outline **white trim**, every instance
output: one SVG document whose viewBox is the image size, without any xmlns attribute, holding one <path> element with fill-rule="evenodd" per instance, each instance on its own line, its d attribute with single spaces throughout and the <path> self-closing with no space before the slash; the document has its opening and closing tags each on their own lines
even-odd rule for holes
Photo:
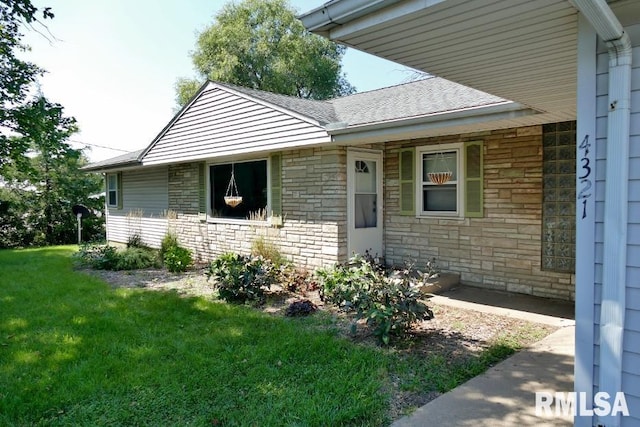
<svg viewBox="0 0 640 427">
<path fill-rule="evenodd" d="M 415 174 L 416 180 L 415 197 L 416 217 L 421 218 L 448 218 L 446 219 L 458 218 L 463 219 L 465 210 L 464 207 L 464 183 L 465 179 L 464 172 L 464 143 L 452 143 L 448 144 L 443 144 L 420 146 L 415 149 L 416 155 Z M 451 152 L 456 151 L 456 165 L 457 169 L 456 190 L 456 212 L 444 211 L 423 211 L 423 184 L 423 154 L 436 154 L 442 152 Z"/>
<path fill-rule="evenodd" d="M 349 257 L 354 250 L 353 245 L 353 233 L 355 232 L 354 209 L 354 202 L 352 197 L 355 193 L 355 172 L 351 165 L 354 160 L 371 160 L 376 162 L 376 191 L 378 196 L 376 203 L 376 218 L 377 224 L 376 229 L 379 233 L 380 252 L 378 256 L 384 256 L 384 192 L 383 194 L 384 169 L 383 165 L 384 157 L 382 150 L 377 150 L 360 148 L 354 149 L 349 148 L 347 152 L 347 247 Z"/>
<path fill-rule="evenodd" d="M 593 402 L 594 368 L 594 312 L 595 256 L 595 203 L 596 151 L 595 147 L 596 135 L 596 47 L 597 39 L 595 31 L 581 13 L 578 18 L 577 125 L 576 140 L 577 159 L 587 158 L 591 169 L 591 183 L 594 190 L 589 198 L 576 200 L 576 255 L 575 278 L 575 344 L 574 391 L 586 393 L 586 401 L 590 408 Z M 590 417 L 575 416 L 574 423 L 576 427 L 588 427 L 592 425 Z M 589 136 L 592 146 L 587 156 L 579 147 L 585 136 Z M 581 187 L 582 164 L 578 160 L 576 175 L 577 197 Z"/>
<path fill-rule="evenodd" d="M 116 172 L 112 173 L 106 173 L 106 201 L 107 207 L 112 208 L 118 208 L 119 204 L 119 199 L 121 196 L 119 193 L 118 189 L 120 185 L 119 180 L 120 178 L 119 173 Z M 110 204 L 110 198 L 109 193 L 114 190 L 116 195 L 116 200 L 115 204 Z M 111 191 L 109 184 L 109 179 L 111 176 L 115 177 L 115 189 Z"/>
</svg>

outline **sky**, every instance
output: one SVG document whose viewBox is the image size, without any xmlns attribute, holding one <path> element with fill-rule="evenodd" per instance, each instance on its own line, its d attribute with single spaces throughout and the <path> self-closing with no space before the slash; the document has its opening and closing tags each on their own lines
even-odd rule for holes
<svg viewBox="0 0 640 427">
<path fill-rule="evenodd" d="M 77 118 L 80 131 L 70 139 L 75 148 L 91 146 L 86 152 L 91 162 L 102 160 L 146 147 L 176 113 L 174 84 L 179 77 L 196 77 L 189 54 L 195 47 L 197 34 L 213 22 L 213 17 L 227 1 L 220 0 L 33 0 L 37 7 L 51 6 L 55 19 L 44 21 L 46 28 L 35 25 L 33 29 L 25 29 L 25 41 L 32 49 L 21 56 L 48 71 L 40 80 L 42 92 L 49 100 L 63 105 L 66 114 Z M 343 70 L 351 84 L 360 92 L 406 82 L 412 71 L 401 66 L 349 48 L 343 60 Z M 299 12 L 305 12 L 323 4 L 327 0 L 290 0 L 291 5 Z"/>
</svg>

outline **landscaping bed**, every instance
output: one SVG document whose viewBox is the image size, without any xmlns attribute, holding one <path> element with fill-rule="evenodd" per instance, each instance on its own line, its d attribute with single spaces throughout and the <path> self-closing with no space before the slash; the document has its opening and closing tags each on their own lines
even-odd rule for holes
<svg viewBox="0 0 640 427">
<path fill-rule="evenodd" d="M 275 316 L 283 316 L 288 305 L 296 300 L 309 299 L 320 309 L 314 315 L 317 321 L 310 323 L 311 327 L 335 329 L 340 335 L 356 344 L 374 348 L 398 358 L 395 366 L 389 370 L 388 393 L 391 397 L 388 418 L 396 419 L 425 404 L 522 348 L 530 345 L 554 331 L 553 327 L 512 318 L 435 304 L 428 302 L 434 313 L 434 318 L 417 324 L 408 336 L 386 348 L 378 346 L 371 330 L 364 322 L 360 320 L 355 335 L 352 330 L 353 318 L 330 305 L 325 305 L 319 296 L 318 291 L 289 292 L 276 285 L 266 294 L 266 304 L 255 308 Z M 84 272 L 100 278 L 115 288 L 135 288 L 162 291 L 174 291 L 185 296 L 198 296 L 215 300 L 216 292 L 205 274 L 205 266 L 190 268 L 186 273 L 178 274 L 161 269 L 151 269 L 127 271 L 84 270 Z"/>
</svg>

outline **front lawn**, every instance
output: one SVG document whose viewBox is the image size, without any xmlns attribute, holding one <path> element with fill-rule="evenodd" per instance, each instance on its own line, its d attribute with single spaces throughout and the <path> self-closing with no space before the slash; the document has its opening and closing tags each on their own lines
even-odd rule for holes
<svg viewBox="0 0 640 427">
<path fill-rule="evenodd" d="M 191 275 L 177 283 L 140 280 L 137 272 L 118 272 L 117 286 L 111 286 L 96 277 L 72 269 L 71 255 L 78 249 L 72 246 L 0 252 L 0 425 L 188 425 L 325 426 L 329 425 L 370 426 L 388 425 L 390 421 L 487 369 L 493 364 L 550 332 L 549 328 L 520 321 L 445 307 L 433 307 L 437 317 L 416 329 L 414 337 L 391 348 L 374 347 L 367 338 L 344 336 L 344 321 L 327 312 L 301 319 L 291 319 L 243 306 L 234 306 L 211 300 L 210 295 L 188 297 L 175 291 L 152 292 L 139 286 L 157 289 L 208 285 Z"/>
<path fill-rule="evenodd" d="M 98 280 L 72 270 L 70 257 L 75 246 L 16 251 L 0 251 L 0 425 L 249 425 L 385 425 L 387 401 L 382 393 L 385 385 L 385 361 L 376 350 L 356 346 L 330 332 L 311 330 L 298 320 L 276 318 L 251 309 L 166 293 L 124 289 L 114 290 Z"/>
</svg>

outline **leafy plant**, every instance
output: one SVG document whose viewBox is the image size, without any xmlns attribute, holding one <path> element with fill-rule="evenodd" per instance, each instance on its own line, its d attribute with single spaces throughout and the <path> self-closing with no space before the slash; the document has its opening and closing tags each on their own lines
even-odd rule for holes
<svg viewBox="0 0 640 427">
<path fill-rule="evenodd" d="M 274 266 L 279 267 L 287 265 L 288 263 L 287 259 L 283 255 L 275 244 L 267 240 L 262 236 L 255 239 L 252 243 L 251 251 L 251 255 L 257 257 L 261 257 L 270 261 Z"/>
<path fill-rule="evenodd" d="M 211 263 L 207 272 L 207 277 L 212 278 L 221 298 L 228 302 L 243 303 L 249 301 L 262 302 L 264 295 L 264 291 L 277 281 L 277 272 L 270 261 L 261 257 L 252 257 L 235 253 L 225 253 L 217 258 Z"/>
<path fill-rule="evenodd" d="M 325 301 L 348 311 L 355 311 L 356 317 L 351 330 L 355 330 L 357 320 L 363 319 L 374 328 L 374 334 L 382 344 L 388 345 L 392 335 L 400 336 L 406 334 L 417 321 L 433 319 L 433 312 L 425 303 L 420 300 L 421 296 L 417 286 L 420 282 L 415 279 L 416 273 L 411 266 L 395 272 L 390 277 L 383 274 L 376 266 L 366 259 L 356 255 L 345 264 L 340 264 L 330 269 L 319 269 L 316 274 L 321 284 L 321 298 Z"/>
<path fill-rule="evenodd" d="M 137 233 L 134 233 L 128 237 L 126 246 L 128 247 L 126 248 L 137 248 L 144 247 L 144 246 L 141 235 Z"/>
<path fill-rule="evenodd" d="M 171 248 L 179 246 L 177 235 L 173 232 L 169 231 L 165 235 L 162 240 L 159 252 L 159 257 L 162 263 L 164 263 L 165 253 Z"/>
<path fill-rule="evenodd" d="M 317 310 L 317 306 L 310 301 L 306 299 L 292 302 L 287 308 L 284 314 L 289 317 L 296 317 L 307 316 L 313 313 Z"/>
<path fill-rule="evenodd" d="M 97 245 L 90 244 L 83 245 L 75 256 L 76 261 L 81 265 L 101 270 L 130 270 L 154 267 L 158 266 L 157 256 L 154 250 L 146 248 L 132 247 L 121 250 L 113 246 L 107 245 Z"/>
<path fill-rule="evenodd" d="M 304 292 L 318 289 L 318 285 L 313 276 L 308 271 L 294 268 L 292 265 L 288 264 L 287 265 L 281 266 L 278 273 L 278 280 L 283 288 L 290 292 Z"/>
<path fill-rule="evenodd" d="M 170 246 L 164 254 L 164 264 L 167 269 L 171 272 L 183 272 L 193 263 L 192 254 L 190 250 L 186 248 L 179 246 Z"/>
</svg>

